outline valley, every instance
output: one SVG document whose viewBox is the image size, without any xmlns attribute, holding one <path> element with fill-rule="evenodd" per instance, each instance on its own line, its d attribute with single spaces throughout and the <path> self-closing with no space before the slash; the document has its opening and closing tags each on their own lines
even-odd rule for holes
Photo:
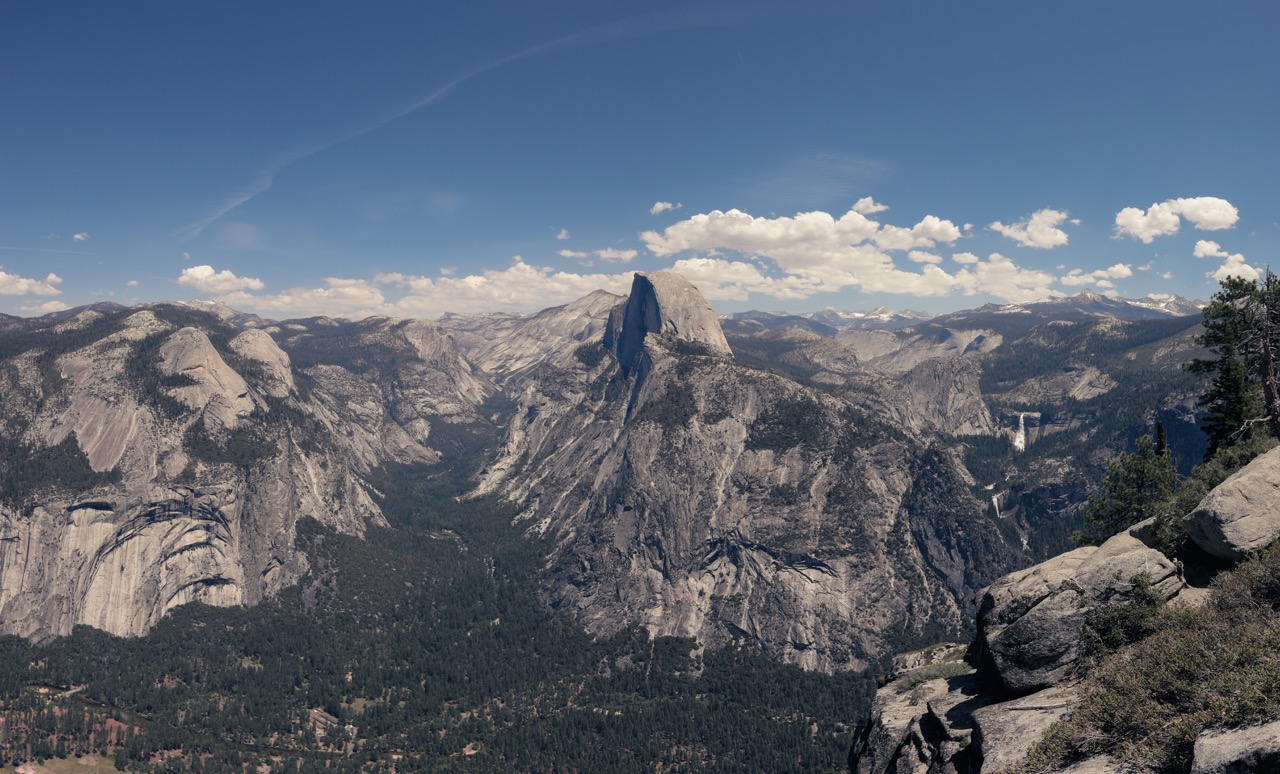
<svg viewBox="0 0 1280 774">
<path fill-rule="evenodd" d="M 693 285 L 670 271 L 637 275 L 629 296 L 599 292 L 535 315 L 447 315 L 437 322 L 385 318 L 268 320 L 214 305 L 93 306 L 44 317 L 0 320 L 0 398 L 5 404 L 0 547 L 1 716 L 7 760 L 96 752 L 138 769 L 222 771 L 257 762 L 292 770 L 593 770 L 840 771 L 893 654 L 972 634 L 976 595 L 1003 575 L 1065 551 L 1107 463 L 1161 423 L 1183 474 L 1205 453 L 1196 417 L 1201 378 L 1180 368 L 1198 353 L 1195 306 L 1162 307 L 1086 294 L 933 318 L 888 313 L 718 316 Z"/>
</svg>

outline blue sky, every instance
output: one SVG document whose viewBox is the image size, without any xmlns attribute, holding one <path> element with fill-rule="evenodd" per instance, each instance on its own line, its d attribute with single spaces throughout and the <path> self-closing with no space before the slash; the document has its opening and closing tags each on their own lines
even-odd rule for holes
<svg viewBox="0 0 1280 774">
<path fill-rule="evenodd" d="M 208 298 L 273 317 L 382 314 L 434 317 L 445 311 L 529 311 L 567 301 L 600 286 L 624 293 L 632 272 L 674 268 L 692 277 L 718 310 L 894 307 L 938 311 L 1089 289 L 1131 296 L 1165 292 L 1207 298 L 1224 272 L 1247 274 L 1267 266 L 1280 240 L 1280 56 L 1274 43 L 1280 8 L 1260 2 L 996 2 L 628 3 L 475 1 L 467 3 L 10 3 L 0 13 L 0 312 L 32 315 L 91 302 Z"/>
</svg>

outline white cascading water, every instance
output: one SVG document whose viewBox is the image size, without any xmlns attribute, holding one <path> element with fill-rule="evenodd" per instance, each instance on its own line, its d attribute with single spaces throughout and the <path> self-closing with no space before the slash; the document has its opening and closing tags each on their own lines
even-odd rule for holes
<svg viewBox="0 0 1280 774">
<path fill-rule="evenodd" d="M 1026 444 L 1025 423 L 1025 412 L 1021 412 L 1019 416 L 1019 424 L 1017 433 L 1013 440 L 1014 449 L 1019 452 L 1025 451 Z"/>
</svg>

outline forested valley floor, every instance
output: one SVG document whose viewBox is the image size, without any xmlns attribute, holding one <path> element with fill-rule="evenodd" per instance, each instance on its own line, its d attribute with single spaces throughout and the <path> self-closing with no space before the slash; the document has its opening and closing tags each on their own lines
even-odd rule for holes
<svg viewBox="0 0 1280 774">
<path fill-rule="evenodd" d="M 128 771 L 243 771 L 262 763 L 277 771 L 718 771 L 733 772 L 844 771 L 856 720 L 866 716 L 875 681 L 867 674 L 821 675 L 780 664 L 745 646 L 705 652 L 689 639 L 657 638 L 633 630 L 607 640 L 592 640 L 565 615 L 547 611 L 534 596 L 542 546 L 520 534 L 511 505 L 495 500 L 461 500 L 467 460 L 452 466 L 383 468 L 373 478 L 392 528 L 371 528 L 363 540 L 331 532 L 311 519 L 300 523 L 298 539 L 313 568 L 299 585 L 256 607 L 223 609 L 194 604 L 175 610 L 145 639 L 120 639 L 87 627 L 40 647 L 14 637 L 0 638 L 0 764 L 98 753 Z"/>
</svg>

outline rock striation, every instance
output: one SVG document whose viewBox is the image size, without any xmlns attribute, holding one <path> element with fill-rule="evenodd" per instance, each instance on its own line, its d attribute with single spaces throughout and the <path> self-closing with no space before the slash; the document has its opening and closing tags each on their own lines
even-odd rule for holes
<svg viewBox="0 0 1280 774">
<path fill-rule="evenodd" d="M 890 648 L 891 633 L 933 627 L 946 631 L 962 627 L 971 595 L 1003 572 L 1027 560 L 992 527 L 955 450 L 928 448 L 894 419 L 884 399 L 868 393 L 856 404 L 777 374 L 735 363 L 714 315 L 695 288 L 673 274 L 638 275 L 626 304 L 614 309 L 601 337 L 590 342 L 603 348 L 598 358 L 571 358 L 525 382 L 500 452 L 483 474 L 478 493 L 501 493 L 522 505 L 522 521 L 552 544 L 542 594 L 551 607 L 571 611 L 593 632 L 604 635 L 638 624 L 655 635 L 690 636 L 710 646 L 737 641 L 754 642 L 779 658 L 812 669 L 859 668 Z"/>
<path fill-rule="evenodd" d="M 430 445 L 433 425 L 472 419 L 493 388 L 460 356 L 447 333 L 432 323 L 379 319 L 357 324 L 298 323 L 276 329 L 280 342 L 265 328 L 237 332 L 217 316 L 187 307 L 161 304 L 146 308 L 91 310 L 56 324 L 34 320 L 4 332 L 9 357 L 0 376 L 0 398 L 7 410 L 0 437 L 10 453 L 0 464 L 12 465 L 15 454 L 43 454 L 71 443 L 72 456 L 38 472 L 46 482 L 0 503 L 0 632 L 44 641 L 84 623 L 119 635 L 143 635 L 171 608 L 194 600 L 216 605 L 253 604 L 296 581 L 308 566 L 293 544 L 298 520 L 307 516 L 348 534 L 362 534 L 369 524 L 384 524 L 375 496 L 362 477 L 384 462 L 433 461 L 440 456 Z"/>
<path fill-rule="evenodd" d="M 671 341 L 688 343 L 704 350 L 706 354 L 728 356 L 732 354 L 714 311 L 695 286 L 678 274 L 668 271 L 658 271 L 647 275 L 636 273 L 626 305 L 610 317 L 604 335 L 604 344 L 616 354 L 619 363 L 626 369 L 634 368 L 650 335 Z"/>
</svg>

